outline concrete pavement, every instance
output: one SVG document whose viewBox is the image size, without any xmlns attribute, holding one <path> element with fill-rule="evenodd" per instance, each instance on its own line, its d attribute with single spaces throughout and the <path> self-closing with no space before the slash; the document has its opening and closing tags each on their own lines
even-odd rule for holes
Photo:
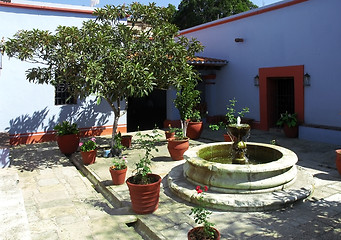
<svg viewBox="0 0 341 240">
<path fill-rule="evenodd" d="M 111 184 L 110 174 L 108 169 L 111 164 L 111 159 L 100 157 L 100 151 L 95 164 L 84 167 L 79 153 L 73 154 L 70 159 L 60 154 L 56 143 L 45 143 L 11 148 L 11 168 L 1 170 L 1 202 L 10 202 L 2 199 L 4 195 L 8 198 L 13 195 L 12 201 L 16 203 L 16 211 L 11 210 L 5 204 L 1 204 L 1 216 L 6 223 L 6 230 L 0 229 L 0 239 L 186 239 L 186 234 L 195 224 L 189 213 L 192 205 L 174 196 L 168 188 L 166 175 L 174 167 L 180 165 L 184 161 L 172 161 L 169 156 L 165 139 L 158 147 L 159 151 L 153 160 L 153 172 L 163 177 L 159 208 L 151 215 L 137 215 L 132 212 L 128 190 L 126 185 L 115 186 Z M 281 132 L 274 131 L 268 132 L 253 130 L 249 141 L 269 143 L 274 139 L 282 146 L 293 150 L 299 157 L 298 165 L 312 174 L 315 182 L 313 194 L 304 201 L 284 209 L 265 212 L 227 212 L 212 209 L 211 221 L 215 223 L 223 239 L 341 239 L 341 177 L 336 170 L 334 150 L 341 146 L 294 139 L 285 138 Z M 205 129 L 200 140 L 190 142 L 191 146 L 216 141 L 223 141 L 222 132 L 215 132 Z M 139 158 L 141 151 L 135 148 L 133 143 L 132 148 L 125 151 L 129 162 L 127 177 L 131 175 L 135 163 Z M 102 146 L 108 145 L 108 138 L 98 138 Z M 17 229 L 18 224 L 23 227 Z"/>
</svg>

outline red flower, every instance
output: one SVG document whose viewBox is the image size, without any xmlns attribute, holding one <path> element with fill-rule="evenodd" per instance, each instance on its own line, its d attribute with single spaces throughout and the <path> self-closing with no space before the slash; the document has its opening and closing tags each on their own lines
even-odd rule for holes
<svg viewBox="0 0 341 240">
<path fill-rule="evenodd" d="M 208 187 L 206 186 L 204 186 L 204 191 L 207 192 L 208 191 Z"/>
<path fill-rule="evenodd" d="M 198 189 L 197 192 L 199 194 L 203 192 L 203 190 L 202 189 Z"/>
<path fill-rule="evenodd" d="M 196 191 L 200 190 L 201 187 L 199 185 L 196 187 Z"/>
</svg>

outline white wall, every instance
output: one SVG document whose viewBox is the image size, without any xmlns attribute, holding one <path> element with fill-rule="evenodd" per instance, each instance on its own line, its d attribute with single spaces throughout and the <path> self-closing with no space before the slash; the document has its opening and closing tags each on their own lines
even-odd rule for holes
<svg viewBox="0 0 341 240">
<path fill-rule="evenodd" d="M 78 100 L 78 105 L 70 105 L 54 106 L 54 87 L 50 85 L 41 85 L 30 83 L 25 76 L 25 71 L 34 65 L 12 58 L 10 59 L 4 54 L 2 64 L 3 68 L 0 72 L 0 132 L 19 133 L 24 133 L 43 132 L 49 130 L 53 130 L 54 125 L 59 122 L 65 120 L 70 120 L 78 123 L 78 127 L 84 127 L 112 125 L 113 121 L 113 114 L 109 105 L 104 101 L 98 106 L 93 96 L 84 101 Z M 0 7 L 0 37 L 11 37 L 20 29 L 29 29 L 37 28 L 43 30 L 49 30 L 53 32 L 58 25 L 71 25 L 80 27 L 83 21 L 93 18 L 91 14 L 86 14 L 46 11 L 5 7 Z M 126 124 L 126 117 L 120 119 L 119 124 Z M 69 7 L 65 4 L 64 9 Z"/>
<path fill-rule="evenodd" d="M 253 77 L 258 74 L 258 68 L 300 65 L 304 65 L 305 72 L 309 73 L 311 77 L 311 87 L 305 87 L 305 123 L 341 127 L 341 96 L 340 92 L 341 86 L 341 70 L 340 65 L 341 43 L 341 30 L 340 26 L 341 18 L 341 0 L 310 0 L 301 3 L 256 15 L 186 34 L 187 37 L 194 37 L 201 41 L 205 48 L 203 55 L 228 60 L 228 65 L 217 72 L 216 84 L 207 87 L 208 96 L 211 100 L 208 105 L 209 115 L 224 114 L 226 105 L 231 98 L 236 97 L 240 107 L 247 106 L 251 109 L 248 116 L 258 121 L 260 120 L 259 105 L 259 88 L 253 85 Z M 239 43 L 235 42 L 234 38 L 243 38 L 245 42 Z M 284 3 L 278 3 L 261 9 L 269 8 Z"/>
</svg>

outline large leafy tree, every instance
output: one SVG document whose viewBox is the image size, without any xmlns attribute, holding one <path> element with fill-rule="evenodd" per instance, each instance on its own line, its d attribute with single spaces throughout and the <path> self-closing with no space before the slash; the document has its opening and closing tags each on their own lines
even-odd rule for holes
<svg viewBox="0 0 341 240">
<path fill-rule="evenodd" d="M 178 8 L 178 11 L 176 12 L 172 21 L 181 29 L 185 29 L 221 18 L 236 14 L 256 8 L 257 8 L 257 5 L 254 5 L 251 1 L 247 0 L 182 0 Z"/>
<path fill-rule="evenodd" d="M 201 51 L 202 47 L 198 41 L 176 36 L 179 29 L 168 21 L 174 13 L 174 7 L 170 6 L 166 8 L 157 7 L 155 4 L 143 5 L 136 3 L 127 6 L 108 6 L 95 10 L 96 20 L 85 21 L 81 28 L 63 26 L 59 26 L 54 33 L 37 29 L 19 31 L 5 43 L 5 51 L 9 57 L 15 57 L 22 60 L 40 64 L 28 70 L 26 76 L 29 81 L 42 84 L 46 83 L 55 85 L 66 82 L 74 95 L 83 98 L 93 94 L 98 95 L 98 102 L 104 99 L 108 102 L 114 113 L 112 140 L 112 146 L 114 146 L 114 137 L 116 133 L 119 119 L 122 113 L 120 105 L 130 97 L 139 97 L 147 95 L 155 88 L 165 89 L 172 85 L 179 89 L 193 79 L 194 71 L 187 61 L 189 57 L 193 57 L 195 52 Z M 120 21 L 128 16 L 131 24 Z"/>
</svg>

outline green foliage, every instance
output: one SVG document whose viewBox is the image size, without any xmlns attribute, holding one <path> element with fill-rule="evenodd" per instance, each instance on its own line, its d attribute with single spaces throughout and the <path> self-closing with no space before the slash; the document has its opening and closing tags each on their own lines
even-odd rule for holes
<svg viewBox="0 0 341 240">
<path fill-rule="evenodd" d="M 127 168 L 127 163 L 128 163 L 126 158 L 124 155 L 122 158 L 118 157 L 115 157 L 113 160 L 113 165 L 115 170 L 121 170 Z"/>
<path fill-rule="evenodd" d="M 168 132 L 173 133 L 175 133 L 178 129 L 179 128 L 175 128 L 171 127 L 171 124 L 168 125 L 169 129 Z"/>
<path fill-rule="evenodd" d="M 229 105 L 226 106 L 227 111 L 225 115 L 226 121 L 227 122 L 220 122 L 217 124 L 208 125 L 211 130 L 220 130 L 218 129 L 223 128 L 227 129 L 227 125 L 230 124 L 236 124 L 237 122 L 237 118 L 238 116 L 242 118 L 247 113 L 249 113 L 249 108 L 247 107 L 242 108 L 242 110 L 238 112 L 235 109 L 237 101 L 235 98 L 229 100 Z"/>
<path fill-rule="evenodd" d="M 67 121 L 63 121 L 62 123 L 57 124 L 54 128 L 55 131 L 56 129 L 56 134 L 59 136 L 74 134 L 78 134 L 79 132 L 79 130 L 76 123 L 71 124 L 71 123 Z"/>
<path fill-rule="evenodd" d="M 203 189 L 199 186 L 196 187 L 197 194 L 197 198 L 199 202 L 199 206 L 197 206 L 191 209 L 191 211 L 190 215 L 194 215 L 194 217 L 195 223 L 199 224 L 203 224 L 204 228 L 204 232 L 205 236 L 201 236 L 205 239 L 213 239 L 214 235 L 214 231 L 212 227 L 214 226 L 214 224 L 208 221 L 209 216 L 213 213 L 212 212 L 206 209 L 205 206 L 203 199 L 203 194 L 208 190 L 207 186 L 203 187 L 205 188 Z"/>
<path fill-rule="evenodd" d="M 181 140 L 186 139 L 188 138 L 184 135 L 184 131 L 182 129 L 178 128 L 176 128 L 175 134 L 174 136 L 176 140 Z"/>
<path fill-rule="evenodd" d="M 81 142 L 79 143 L 80 149 L 82 152 L 86 152 L 94 150 L 97 148 L 96 140 L 95 138 L 91 138 L 91 139 L 83 143 Z"/>
<path fill-rule="evenodd" d="M 196 89 L 195 88 L 197 84 L 198 80 L 198 75 L 194 72 L 189 78 L 184 81 L 182 85 L 179 87 L 176 95 L 176 99 L 174 101 L 176 107 L 179 111 L 180 117 L 183 121 L 184 120 L 190 119 L 195 111 L 195 107 L 200 103 L 200 91 Z"/>
<path fill-rule="evenodd" d="M 126 147 L 124 146 L 123 146 L 121 141 L 122 139 L 121 132 L 120 132 L 114 136 L 114 148 L 119 151 L 123 150 Z"/>
<path fill-rule="evenodd" d="M 190 119 L 191 122 L 200 122 L 201 120 L 201 118 L 200 111 L 196 109 L 192 112 Z"/>
<path fill-rule="evenodd" d="M 287 124 L 289 128 L 290 127 L 294 127 L 297 126 L 298 122 L 297 121 L 297 113 L 295 113 L 291 114 L 286 111 L 286 112 L 281 114 L 281 116 L 278 120 L 276 124 L 277 125 L 281 127 L 285 124 Z"/>
<path fill-rule="evenodd" d="M 158 150 L 156 146 L 157 143 L 161 141 L 160 139 L 161 135 L 157 130 L 158 129 L 154 129 L 151 133 L 147 133 L 141 134 L 143 133 L 139 132 L 135 135 L 138 137 L 136 141 L 137 147 L 143 150 L 144 150 L 144 156 L 140 157 L 140 161 L 136 163 L 136 166 L 134 178 L 135 183 L 142 184 L 147 184 L 149 183 L 148 174 L 152 172 L 150 168 L 152 163 L 151 160 L 153 157 L 152 151 L 154 151 L 158 152 Z"/>
<path fill-rule="evenodd" d="M 226 129 L 227 127 L 226 123 L 222 122 L 217 123 L 219 124 L 213 124 L 209 125 L 209 128 L 212 130 L 216 131 L 220 129 Z"/>
<path fill-rule="evenodd" d="M 187 120 L 190 119 L 194 119 L 198 117 L 200 118 L 200 112 L 194 108 L 200 103 L 200 91 L 196 89 L 195 89 L 197 85 L 199 79 L 199 75 L 195 72 L 191 72 L 186 80 L 182 82 L 182 85 L 178 87 L 177 91 L 176 98 L 174 101 L 175 105 L 178 110 L 180 115 L 183 134 L 186 137 L 186 133 L 188 124 Z"/>
<path fill-rule="evenodd" d="M 242 110 L 238 112 L 236 112 L 235 108 L 237 101 L 234 97 L 233 99 L 229 100 L 230 104 L 228 105 L 227 106 L 227 111 L 226 115 L 225 115 L 229 124 L 236 124 L 237 122 L 237 117 L 244 117 L 245 113 L 249 113 L 249 108 L 247 107 L 242 108 Z"/>
<path fill-rule="evenodd" d="M 248 0 L 182 0 L 178 8 L 179 9 L 175 14 L 173 18 L 173 23 L 175 23 L 180 29 L 184 29 L 215 20 L 232 15 L 247 11 L 258 7 Z"/>
<path fill-rule="evenodd" d="M 95 11 L 96 20 L 85 21 L 80 28 L 63 26 L 58 26 L 54 33 L 47 31 L 35 29 L 31 30 L 21 30 L 5 42 L 5 51 L 8 56 L 35 63 L 40 65 L 27 70 L 26 77 L 29 81 L 41 84 L 45 83 L 55 85 L 61 82 L 66 82 L 72 91 L 72 95 L 84 98 L 92 94 L 98 96 L 98 104 L 102 98 L 108 102 L 114 113 L 112 145 L 116 134 L 119 117 L 125 113 L 121 111 L 121 101 L 125 101 L 130 97 L 141 97 L 147 95 L 156 88 L 166 89 L 171 85 L 177 88 L 183 85 L 186 80 L 193 75 L 193 68 L 187 63 L 188 57 L 193 57 L 195 52 L 201 52 L 203 48 L 199 42 L 193 39 L 190 40 L 182 36 L 178 36 L 178 28 L 168 21 L 174 13 L 174 7 L 157 7 L 153 2 L 147 6 L 136 3 L 129 5 L 120 5 L 116 7 L 109 5 Z M 125 24 L 120 20 L 129 16 L 130 24 Z M 140 30 L 134 28 L 140 24 L 145 27 Z"/>
</svg>

